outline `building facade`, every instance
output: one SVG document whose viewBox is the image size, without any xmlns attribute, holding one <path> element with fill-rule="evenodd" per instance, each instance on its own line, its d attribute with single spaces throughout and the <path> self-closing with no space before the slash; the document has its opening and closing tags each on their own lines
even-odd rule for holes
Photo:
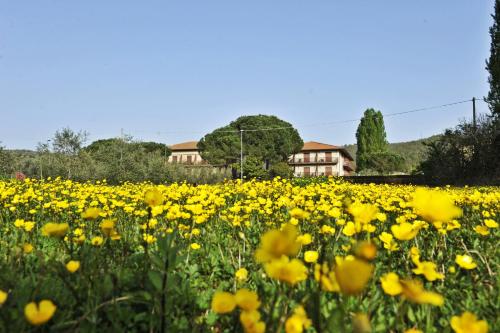
<svg viewBox="0 0 500 333">
<path fill-rule="evenodd" d="M 168 163 L 178 163 L 188 165 L 197 165 L 208 164 L 202 158 L 197 147 L 197 141 L 188 141 L 190 142 L 185 142 L 173 145 L 169 147 L 172 152 L 168 159 Z"/>
<path fill-rule="evenodd" d="M 342 176 L 352 174 L 354 170 L 353 165 L 353 158 L 344 148 L 332 145 L 310 141 L 305 143 L 302 149 L 299 153 L 290 156 L 288 163 L 293 170 L 294 175 L 298 177 L 319 176 Z M 207 165 L 206 161 L 204 161 L 199 153 L 196 141 L 190 141 L 170 146 L 172 153 L 169 157 L 168 162 L 173 163 L 180 163 L 186 165 Z"/>
<path fill-rule="evenodd" d="M 319 176 L 341 176 L 350 175 L 353 171 L 353 159 L 349 153 L 343 148 L 332 145 L 311 141 L 309 142 L 305 142 L 302 150 L 298 153 L 291 156 L 288 163 L 293 169 L 294 175 L 298 177 Z"/>
</svg>

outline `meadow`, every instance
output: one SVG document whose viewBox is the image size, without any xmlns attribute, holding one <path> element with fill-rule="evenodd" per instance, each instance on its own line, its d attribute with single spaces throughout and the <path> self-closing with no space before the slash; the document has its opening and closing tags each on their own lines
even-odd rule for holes
<svg viewBox="0 0 500 333">
<path fill-rule="evenodd" d="M 500 191 L 499 187 L 423 188 L 410 186 L 349 184 L 336 179 L 286 180 L 276 178 L 271 181 L 230 181 L 214 185 L 127 183 L 117 186 L 107 185 L 105 181 L 82 183 L 59 179 L 0 181 L 0 332 L 328 332 L 499 332 L 499 253 Z"/>
</svg>

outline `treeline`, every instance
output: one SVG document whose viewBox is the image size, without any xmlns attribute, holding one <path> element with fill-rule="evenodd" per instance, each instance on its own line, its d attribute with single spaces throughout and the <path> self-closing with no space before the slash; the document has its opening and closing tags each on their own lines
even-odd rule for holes
<svg viewBox="0 0 500 333">
<path fill-rule="evenodd" d="M 224 169 L 207 167 L 192 168 L 181 165 L 166 163 L 171 151 L 166 145 L 153 142 L 143 142 L 135 141 L 130 137 L 94 141 L 90 146 L 83 147 L 87 134 L 83 132 L 76 133 L 67 128 L 57 132 L 53 138 L 44 144 L 39 144 L 36 151 L 11 150 L 11 151 L 0 148 L 0 177 L 10 177 L 51 178 L 60 177 L 80 181 L 94 181 L 106 179 L 109 184 L 117 184 L 127 181 L 137 182 L 144 181 L 150 181 L 154 183 L 174 182 L 205 183 L 215 183 L 231 177 L 230 172 Z"/>
</svg>

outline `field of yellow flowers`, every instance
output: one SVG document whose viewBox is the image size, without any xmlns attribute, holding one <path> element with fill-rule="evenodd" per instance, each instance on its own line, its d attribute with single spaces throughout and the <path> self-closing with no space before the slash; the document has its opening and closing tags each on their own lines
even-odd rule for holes
<svg viewBox="0 0 500 333">
<path fill-rule="evenodd" d="M 499 253 L 500 191 L 499 187 L 421 188 L 410 186 L 364 185 L 346 183 L 333 179 L 288 181 L 279 179 L 271 181 L 227 182 L 222 184 L 193 186 L 188 184 L 154 185 L 146 183 L 109 186 L 105 182 L 79 183 L 59 179 L 49 180 L 0 181 L 0 332 L 284 332 L 454 332 L 467 333 L 500 332 L 498 278 Z"/>
</svg>

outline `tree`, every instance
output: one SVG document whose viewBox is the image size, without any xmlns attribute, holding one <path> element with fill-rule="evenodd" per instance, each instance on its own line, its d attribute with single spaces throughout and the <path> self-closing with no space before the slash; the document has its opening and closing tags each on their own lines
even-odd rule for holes
<svg viewBox="0 0 500 333">
<path fill-rule="evenodd" d="M 496 141 L 497 134 L 500 130 L 500 122 L 496 121 L 490 117 L 479 117 L 476 126 L 469 122 L 463 122 L 453 129 L 447 129 L 444 134 L 435 141 L 428 144 L 428 157 L 420 165 L 418 170 L 426 176 L 445 179 L 452 182 L 465 183 L 473 182 L 488 183 L 494 184 L 500 182 L 500 146 Z M 481 141 L 481 145 L 476 143 Z"/>
<path fill-rule="evenodd" d="M 367 168 L 367 163 L 370 154 L 377 153 L 386 152 L 388 145 L 382 113 L 371 108 L 369 108 L 364 113 L 356 132 L 357 144 L 357 157 L 356 162 L 357 170 L 360 171 Z"/>
<path fill-rule="evenodd" d="M 80 150 L 88 137 L 88 133 L 84 131 L 80 131 L 77 133 L 70 129 L 66 127 L 61 130 L 56 132 L 53 139 L 53 148 L 56 153 L 60 153 L 64 155 L 76 155 Z"/>
<path fill-rule="evenodd" d="M 201 156 L 211 164 L 216 165 L 230 166 L 240 162 L 240 130 L 243 130 L 243 151 L 245 157 L 252 156 L 259 160 L 263 166 L 268 166 L 274 163 L 279 162 L 286 161 L 290 155 L 299 152 L 303 146 L 303 142 L 297 130 L 293 128 L 291 124 L 274 116 L 263 115 L 245 116 L 240 117 L 228 125 L 218 129 L 206 135 L 199 141 L 198 146 Z M 275 130 L 261 130 L 273 128 L 279 128 Z"/>
<path fill-rule="evenodd" d="M 486 64 L 486 68 L 489 73 L 488 81 L 490 85 L 490 90 L 485 100 L 489 105 L 490 110 L 493 116 L 497 118 L 500 122 L 500 48 L 500 0 L 495 0 L 495 14 L 492 15 L 494 22 L 489 31 L 491 36 L 490 57 Z"/>
<path fill-rule="evenodd" d="M 356 164 L 357 172 L 375 172 L 380 174 L 402 170 L 404 166 L 404 158 L 398 154 L 388 151 L 388 142 L 386 138 L 386 132 L 382 112 L 369 108 L 364 113 L 356 132 L 357 144 Z"/>
</svg>

